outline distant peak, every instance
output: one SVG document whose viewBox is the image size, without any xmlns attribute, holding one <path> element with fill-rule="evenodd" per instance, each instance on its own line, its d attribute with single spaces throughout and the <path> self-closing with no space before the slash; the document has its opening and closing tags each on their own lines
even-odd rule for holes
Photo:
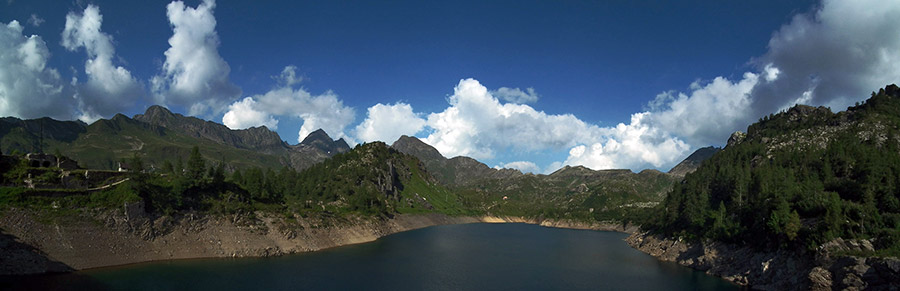
<svg viewBox="0 0 900 291">
<path fill-rule="evenodd" d="M 110 120 L 116 121 L 119 120 L 130 120 L 130 118 L 120 113 L 118 113 L 114 115 Z"/>
<path fill-rule="evenodd" d="M 145 110 L 145 115 L 156 115 L 160 114 L 169 115 L 173 115 L 173 113 L 168 109 L 162 106 L 158 105 L 153 105 L 149 107 L 148 107 L 146 111 Z"/>
<path fill-rule="evenodd" d="M 341 138 L 336 141 L 335 142 L 336 146 L 341 149 L 345 149 L 349 150 L 350 148 L 348 143 L 342 138 Z"/>
<path fill-rule="evenodd" d="M 312 143 L 316 141 L 324 141 L 333 142 L 334 140 L 322 129 L 317 129 L 311 133 L 306 136 L 301 143 L 302 144 L 308 144 Z"/>
<path fill-rule="evenodd" d="M 403 135 L 390 146 L 401 152 L 415 156 L 422 160 L 445 160 L 446 158 L 435 148 L 416 137 Z"/>
</svg>

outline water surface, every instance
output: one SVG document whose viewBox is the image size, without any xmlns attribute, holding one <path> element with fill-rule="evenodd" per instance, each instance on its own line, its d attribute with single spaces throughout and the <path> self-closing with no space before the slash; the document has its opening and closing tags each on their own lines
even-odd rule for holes
<svg viewBox="0 0 900 291">
<path fill-rule="evenodd" d="M 31 277 L 18 281 L 42 289 L 53 288 L 143 290 L 304 290 L 336 289 L 341 290 L 699 290 L 739 289 L 728 282 L 673 263 L 659 262 L 654 258 L 631 248 L 622 240 L 627 236 L 621 233 L 548 228 L 524 224 L 466 224 L 439 226 L 394 234 L 370 243 L 340 247 L 317 252 L 271 258 L 187 260 L 149 263 L 84 271 L 65 275 Z"/>
</svg>

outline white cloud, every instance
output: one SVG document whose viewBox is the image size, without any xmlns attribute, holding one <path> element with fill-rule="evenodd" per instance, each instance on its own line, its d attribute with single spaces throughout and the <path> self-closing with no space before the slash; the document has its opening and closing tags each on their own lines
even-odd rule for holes
<svg viewBox="0 0 900 291">
<path fill-rule="evenodd" d="M 31 14 L 27 22 L 30 26 L 31 25 L 35 27 L 38 27 L 45 22 L 45 19 L 42 18 L 36 14 Z"/>
<path fill-rule="evenodd" d="M 261 95 L 247 97 L 230 105 L 223 118 L 223 123 L 227 126 L 234 129 L 265 125 L 273 128 L 278 125 L 277 116 L 292 116 L 301 118 L 303 122 L 299 131 L 298 142 L 302 141 L 308 134 L 318 129 L 323 129 L 333 138 L 344 138 L 350 143 L 355 142 L 345 132 L 345 128 L 355 120 L 355 109 L 345 106 L 335 93 L 328 91 L 322 94 L 314 96 L 304 89 L 295 89 L 289 86 L 281 86 Z"/>
<path fill-rule="evenodd" d="M 46 66 L 50 54 L 46 44 L 40 36 L 35 35 L 27 36 L 23 35 L 23 28 L 18 21 L 13 20 L 7 24 L 0 25 L 0 116 L 13 116 L 21 118 L 33 118 L 47 116 L 59 119 L 71 119 L 74 108 L 74 101 L 67 92 L 63 82 L 57 70 Z"/>
<path fill-rule="evenodd" d="M 493 159 L 496 152 L 509 150 L 522 152 L 571 150 L 567 161 L 555 165 L 582 165 L 596 169 L 617 168 L 640 169 L 644 167 L 660 167 L 675 163 L 690 146 L 665 131 L 651 126 L 645 121 L 651 113 L 639 113 L 632 116 L 631 124 L 620 124 L 615 127 L 602 127 L 586 123 L 572 115 L 552 115 L 538 111 L 527 105 L 502 103 L 491 94 L 489 90 L 474 79 L 460 80 L 449 100 L 450 106 L 442 112 L 429 114 L 426 125 L 433 131 L 424 141 L 438 149 L 444 155 L 450 157 L 460 155 L 481 159 Z M 539 167 L 531 167 L 528 171 L 537 172 Z"/>
<path fill-rule="evenodd" d="M 257 110 L 256 103 L 252 97 L 247 97 L 242 100 L 234 103 L 229 106 L 229 111 L 224 114 L 222 123 L 232 129 L 244 129 L 257 126 L 265 126 L 273 130 L 277 130 L 278 121 L 273 118 L 269 113 Z"/>
<path fill-rule="evenodd" d="M 632 114 L 630 124 L 619 123 L 616 127 L 601 129 L 600 141 L 586 145 L 580 145 L 572 148 L 569 152 L 569 156 L 563 164 L 568 165 L 581 165 L 594 169 L 602 169 L 625 168 L 629 169 L 658 168 L 670 165 L 684 157 L 690 146 L 666 131 L 647 123 L 645 119 L 653 114 L 646 112 Z"/>
<path fill-rule="evenodd" d="M 541 169 L 535 163 L 528 161 L 515 161 L 513 162 L 507 163 L 500 165 L 494 168 L 503 169 L 501 168 L 515 169 L 520 171 L 523 173 L 541 173 Z"/>
<path fill-rule="evenodd" d="M 389 143 L 397 140 L 403 135 L 414 135 L 419 132 L 424 128 L 426 121 L 414 112 L 410 104 L 398 103 L 391 105 L 385 105 L 380 103 L 368 108 L 367 118 L 355 128 L 354 133 L 357 139 L 367 142 L 376 141 L 382 141 Z"/>
<path fill-rule="evenodd" d="M 494 96 L 505 101 L 513 103 L 520 104 L 535 103 L 539 98 L 539 96 L 533 88 L 527 88 L 525 92 L 518 88 L 501 87 L 501 88 L 491 92 Z"/>
<path fill-rule="evenodd" d="M 759 82 L 759 76 L 752 73 L 745 73 L 743 79 L 737 82 L 732 82 L 719 76 L 707 84 L 703 85 L 698 81 L 691 84 L 692 91 L 688 94 L 682 93 L 666 92 L 658 95 L 651 105 L 652 114 L 646 117 L 650 119 L 644 122 L 656 127 L 687 139 L 689 143 L 698 146 L 721 143 L 737 128 L 745 126 L 756 117 L 749 108 L 751 104 L 750 93 Z"/>
<path fill-rule="evenodd" d="M 303 81 L 303 76 L 297 76 L 296 71 L 296 66 L 290 65 L 284 68 L 279 76 L 273 77 L 278 81 L 280 85 L 289 87 L 299 83 Z"/>
<path fill-rule="evenodd" d="M 442 112 L 428 115 L 427 125 L 435 131 L 425 138 L 426 142 L 437 148 L 444 155 L 450 157 L 459 155 L 468 156 L 478 159 L 488 159 L 494 157 L 495 151 L 510 149 L 529 151 L 548 149 L 561 149 L 573 146 L 580 140 L 589 139 L 599 128 L 581 121 L 572 115 L 551 115 L 538 111 L 527 105 L 506 103 L 502 104 L 482 85 L 475 79 L 463 79 L 454 89 L 454 94 L 449 98 L 450 106 Z"/>
<path fill-rule="evenodd" d="M 101 32 L 102 16 L 98 7 L 93 5 L 88 5 L 81 15 L 71 12 L 67 14 L 65 27 L 62 33 L 62 44 L 66 49 L 73 51 L 84 47 L 88 58 L 85 64 L 85 72 L 88 78 L 86 84 L 75 84 L 78 92 L 76 96 L 81 113 L 78 119 L 90 123 L 104 116 L 110 116 L 131 107 L 137 99 L 143 96 L 143 87 L 131 74 L 128 70 L 120 66 L 115 66 L 112 61 L 115 57 L 115 51 L 111 37 L 105 33 Z"/>
<path fill-rule="evenodd" d="M 229 81 L 230 67 L 218 53 L 219 39 L 215 29 L 216 21 L 213 12 L 215 5 L 214 0 L 204 0 L 197 8 L 187 7 L 180 1 L 174 1 L 167 5 L 167 16 L 173 30 L 173 35 L 168 41 L 170 48 L 165 51 L 166 58 L 161 74 L 151 79 L 152 90 L 158 103 L 179 105 L 188 108 L 191 115 L 202 115 L 210 112 L 217 113 L 225 109 L 227 105 L 241 95 L 241 90 Z"/>
</svg>

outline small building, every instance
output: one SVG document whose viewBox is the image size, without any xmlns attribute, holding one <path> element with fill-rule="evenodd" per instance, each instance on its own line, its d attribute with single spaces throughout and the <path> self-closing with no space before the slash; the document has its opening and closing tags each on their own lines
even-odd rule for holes
<svg viewBox="0 0 900 291">
<path fill-rule="evenodd" d="M 58 165 L 58 159 L 54 155 L 41 153 L 30 153 L 25 156 L 31 167 L 37 167 L 46 168 L 56 166 Z"/>
<path fill-rule="evenodd" d="M 119 162 L 118 165 L 118 172 L 128 172 L 132 171 L 132 167 L 130 164 L 122 162 Z"/>
<path fill-rule="evenodd" d="M 67 157 L 64 156 L 57 159 L 57 167 L 61 169 L 71 171 L 79 168 L 77 162 Z"/>
</svg>

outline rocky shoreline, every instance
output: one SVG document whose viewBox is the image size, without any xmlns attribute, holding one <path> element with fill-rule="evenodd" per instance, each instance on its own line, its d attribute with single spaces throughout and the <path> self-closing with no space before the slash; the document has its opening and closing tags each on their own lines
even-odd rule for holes
<svg viewBox="0 0 900 291">
<path fill-rule="evenodd" d="M 315 251 L 345 245 L 369 242 L 390 234 L 437 225 L 473 223 L 528 223 L 550 227 L 632 232 L 638 228 L 614 223 L 588 223 L 566 220 L 545 220 L 490 216 L 480 217 L 462 216 L 458 217 L 439 214 L 396 215 L 388 219 L 371 218 L 289 219 L 282 216 L 261 213 L 238 215 L 214 216 L 188 213 L 177 217 L 147 215 L 140 204 L 127 205 L 121 210 L 85 214 L 48 221 L 30 211 L 19 209 L 10 209 L 3 212 L 0 218 L 0 275 L 20 275 L 62 272 L 154 261 L 198 258 L 263 257 Z"/>
<path fill-rule="evenodd" d="M 774 251 L 761 251 L 749 247 L 710 241 L 700 242 L 690 242 L 676 238 L 668 238 L 646 232 L 635 232 L 625 240 L 634 248 L 664 261 L 675 262 L 753 289 L 768 290 L 900 290 L 900 261 L 896 258 L 871 258 L 843 255 L 848 253 L 869 251 L 873 250 L 871 242 L 864 240 L 847 240 L 837 239 L 821 246 L 817 252 L 780 250 Z"/>
</svg>

